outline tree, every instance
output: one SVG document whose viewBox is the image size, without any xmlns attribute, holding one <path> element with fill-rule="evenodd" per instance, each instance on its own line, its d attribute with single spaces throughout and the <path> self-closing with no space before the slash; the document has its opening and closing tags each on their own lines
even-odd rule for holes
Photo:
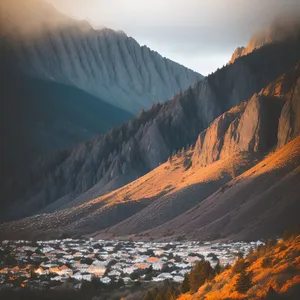
<svg viewBox="0 0 300 300">
<path fill-rule="evenodd" d="M 187 293 L 190 289 L 189 279 L 189 275 L 187 272 L 184 277 L 184 279 L 181 283 L 180 288 L 181 293 Z"/>
<path fill-rule="evenodd" d="M 18 264 L 18 263 L 14 256 L 10 254 L 6 256 L 4 260 L 4 264 L 10 266 L 14 266 Z"/>
<path fill-rule="evenodd" d="M 214 276 L 214 271 L 209 262 L 207 261 L 202 260 L 202 261 L 197 262 L 193 268 L 192 269 L 189 275 L 189 281 L 190 289 L 191 293 L 195 293 L 199 288 L 201 286 L 208 280 L 211 280 Z"/>
<path fill-rule="evenodd" d="M 222 268 L 219 262 L 218 262 L 215 267 L 214 270 L 214 271 L 216 275 L 219 274 L 220 274 L 220 273 L 222 269 Z"/>
<path fill-rule="evenodd" d="M 121 278 L 119 278 L 117 282 L 118 287 L 124 286 L 125 284 L 123 279 Z"/>
<path fill-rule="evenodd" d="M 252 274 L 248 273 L 243 269 L 239 275 L 236 282 L 235 287 L 236 291 L 237 291 L 242 294 L 245 294 L 250 288 L 252 284 L 251 275 Z"/>
<path fill-rule="evenodd" d="M 146 274 L 152 273 L 153 271 L 153 267 L 151 264 L 145 271 Z"/>
<path fill-rule="evenodd" d="M 147 291 L 144 296 L 143 299 L 144 300 L 152 300 L 153 298 L 153 297 L 150 291 Z"/>
<path fill-rule="evenodd" d="M 244 270 L 248 267 L 249 263 L 244 260 L 243 258 L 239 258 L 233 266 L 232 268 L 232 272 L 235 273 L 239 273 L 243 270 Z"/>
<path fill-rule="evenodd" d="M 165 293 L 164 298 L 164 299 L 173 300 L 171 299 L 176 299 L 176 295 L 174 290 L 170 287 L 169 287 Z"/>
<path fill-rule="evenodd" d="M 35 269 L 33 265 L 31 266 L 30 267 L 30 279 L 36 279 L 37 278 L 37 274 L 35 273 Z"/>
<path fill-rule="evenodd" d="M 265 297 L 265 300 L 275 300 L 279 299 L 277 300 L 281 299 L 280 295 L 276 292 L 272 286 L 270 286 L 267 293 Z"/>
<path fill-rule="evenodd" d="M 164 300 L 161 294 L 159 293 L 155 296 L 154 300 Z"/>
<path fill-rule="evenodd" d="M 269 255 L 268 257 L 263 258 L 261 265 L 262 268 L 268 268 L 272 267 L 272 259 Z"/>
<path fill-rule="evenodd" d="M 91 257 L 87 257 L 80 260 L 82 261 L 79 261 L 83 264 L 86 264 L 91 265 L 93 263 L 93 259 L 89 258 Z"/>
<path fill-rule="evenodd" d="M 139 118 L 143 118 L 145 116 L 146 112 L 144 108 L 142 108 L 139 114 Z"/>
</svg>

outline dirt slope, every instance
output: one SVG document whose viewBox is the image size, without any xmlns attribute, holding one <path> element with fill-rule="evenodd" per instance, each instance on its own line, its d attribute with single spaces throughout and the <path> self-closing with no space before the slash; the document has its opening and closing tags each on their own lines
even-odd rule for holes
<svg viewBox="0 0 300 300">
<path fill-rule="evenodd" d="M 126 237 L 134 235 L 138 239 L 192 239 L 247 238 L 252 239 L 281 233 L 284 228 L 298 221 L 297 210 L 299 206 L 298 187 L 300 168 L 299 126 L 298 121 L 300 96 L 299 91 L 299 79 L 300 67 L 298 63 L 295 67 L 245 102 L 223 114 L 212 122 L 208 128 L 201 132 L 193 148 L 179 151 L 152 171 L 121 188 L 89 201 L 79 198 L 65 204 L 62 198 L 60 205 L 63 209 L 51 208 L 52 213 L 42 214 L 16 221 L 0 224 L 0 237 L 17 238 L 28 236 L 62 236 L 92 235 L 96 237 Z M 287 146 L 285 144 L 296 136 Z M 278 149 L 275 153 L 266 155 Z"/>
<path fill-rule="evenodd" d="M 244 262 L 249 266 L 245 269 L 252 275 L 251 278 L 252 284 L 249 290 L 245 293 L 239 293 L 236 289 L 236 283 L 240 273 L 235 265 L 228 269 L 223 271 L 212 280 L 202 285 L 196 293 L 191 295 L 189 292 L 181 295 L 176 299 L 181 300 L 226 300 L 233 299 L 248 300 L 252 299 L 269 300 L 288 300 L 294 300 L 299 299 L 300 291 L 300 278 L 299 274 L 300 266 L 299 254 L 300 248 L 300 235 L 286 240 L 280 240 L 275 245 L 269 244 L 260 248 L 247 256 Z"/>
<path fill-rule="evenodd" d="M 238 239 L 254 239 L 271 236 L 283 231 L 285 228 L 293 226 L 299 221 L 297 215 L 300 208 L 299 188 L 300 176 L 300 137 L 298 137 L 253 167 L 236 178 L 229 182 L 216 192 L 196 206 L 173 220 L 147 233 L 156 238 L 161 238 L 165 236 L 170 232 L 174 232 L 172 239 L 184 236 L 186 239 L 216 239 L 224 237 Z"/>
</svg>

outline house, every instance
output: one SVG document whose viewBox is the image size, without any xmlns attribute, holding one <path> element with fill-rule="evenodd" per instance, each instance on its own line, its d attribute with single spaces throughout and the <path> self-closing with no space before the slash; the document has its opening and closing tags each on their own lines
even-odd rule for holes
<svg viewBox="0 0 300 300">
<path fill-rule="evenodd" d="M 92 279 L 92 275 L 90 274 L 83 274 L 82 276 L 82 280 L 89 281 L 93 280 Z"/>
<path fill-rule="evenodd" d="M 42 275 L 49 274 L 49 270 L 47 269 L 42 268 L 44 267 L 39 266 L 34 272 L 39 275 Z"/>
<path fill-rule="evenodd" d="M 108 276 L 120 276 L 121 274 L 122 273 L 116 270 L 112 270 L 112 271 L 108 273 Z"/>
<path fill-rule="evenodd" d="M 80 272 L 77 272 L 72 275 L 70 277 L 75 279 L 79 281 L 83 280 L 82 279 L 82 276 Z"/>
<path fill-rule="evenodd" d="M 151 264 L 143 263 L 135 263 L 134 266 L 135 267 L 139 269 L 145 269 L 149 267 L 150 265 Z"/>
<path fill-rule="evenodd" d="M 78 264 L 76 267 L 77 269 L 81 271 L 81 273 L 82 273 L 86 272 L 89 267 L 89 265 L 85 264 Z"/>
<path fill-rule="evenodd" d="M 60 274 L 60 271 L 58 267 L 57 266 L 55 267 L 50 267 L 49 269 L 49 273 L 53 273 Z"/>
<path fill-rule="evenodd" d="M 185 279 L 181 276 L 176 275 L 176 276 L 173 277 L 173 281 L 177 282 L 181 282 Z"/>
<path fill-rule="evenodd" d="M 111 282 L 111 279 L 108 277 L 104 277 L 100 279 L 100 281 L 106 284 L 107 284 Z"/>
<path fill-rule="evenodd" d="M 60 273 L 58 274 L 63 275 L 67 275 L 69 276 L 73 274 L 73 273 L 72 269 L 71 269 L 65 265 L 64 265 L 60 267 L 59 266 Z"/>
<path fill-rule="evenodd" d="M 132 266 L 131 267 L 127 267 L 123 269 L 123 272 L 127 274 L 131 274 L 133 272 L 138 268 Z"/>
<path fill-rule="evenodd" d="M 163 273 L 162 273 L 157 276 L 159 278 L 168 279 L 172 279 L 173 277 L 174 276 L 169 273 L 165 273 L 167 272 Z"/>
<path fill-rule="evenodd" d="M 97 277 L 103 276 L 106 270 L 106 267 L 102 265 L 91 265 L 87 268 L 87 272 L 92 274 Z"/>
<path fill-rule="evenodd" d="M 156 257 L 149 257 L 147 260 L 147 262 L 152 263 L 156 263 L 160 261 L 160 259 Z"/>
<path fill-rule="evenodd" d="M 161 270 L 163 267 L 163 263 L 153 263 L 152 266 L 153 270 Z"/>
</svg>

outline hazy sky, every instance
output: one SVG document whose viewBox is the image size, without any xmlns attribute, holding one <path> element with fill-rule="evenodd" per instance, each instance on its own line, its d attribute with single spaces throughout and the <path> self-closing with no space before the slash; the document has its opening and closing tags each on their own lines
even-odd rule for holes
<svg viewBox="0 0 300 300">
<path fill-rule="evenodd" d="M 107 27 L 123 31 L 128 35 L 134 37 L 140 44 L 148 46 L 161 54 L 205 75 L 226 63 L 230 58 L 232 53 L 237 46 L 245 45 L 254 31 L 267 26 L 274 17 L 286 11 L 300 12 L 300 0 L 46 0 L 51 3 L 60 11 L 76 19 L 87 19 L 94 28 Z"/>
</svg>

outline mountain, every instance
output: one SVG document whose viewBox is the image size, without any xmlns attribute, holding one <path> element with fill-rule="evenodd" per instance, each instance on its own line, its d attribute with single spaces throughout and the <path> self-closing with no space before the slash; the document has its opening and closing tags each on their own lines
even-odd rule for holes
<svg viewBox="0 0 300 300">
<path fill-rule="evenodd" d="M 1 35 L 7 37 L 14 54 L 14 64 L 18 64 L 23 71 L 33 77 L 76 87 L 112 105 L 137 115 L 142 108 L 147 109 L 155 103 L 167 101 L 180 90 L 184 90 L 196 81 L 201 80 L 203 76 L 186 68 L 181 65 L 163 57 L 145 46 L 141 46 L 132 38 L 127 36 L 124 32 L 116 31 L 106 28 L 95 30 L 87 22 L 73 20 L 61 14 L 48 4 L 38 0 L 20 1 L 15 0 L 9 1 L 5 0 L 1 5 Z"/>
<path fill-rule="evenodd" d="M 109 104 L 81 90 L 74 87 L 27 76 L 8 62 L 9 57 L 2 50 L 0 75 L 1 85 L 0 89 L 1 95 L 1 140 L 6 142 L 1 144 L 1 172 L 6 178 L 19 171 L 28 167 L 37 157 L 54 153 L 58 150 L 71 147 L 83 141 L 88 140 L 133 117 L 133 115 Z"/>
<path fill-rule="evenodd" d="M 48 236 L 92 234 L 97 237 L 121 237 L 128 236 L 138 239 L 159 239 L 163 240 L 187 238 L 192 239 L 215 239 L 219 238 L 252 239 L 280 234 L 289 225 L 291 226 L 298 222 L 297 211 L 298 195 L 296 183 L 299 179 L 300 147 L 299 109 L 300 93 L 300 66 L 297 62 L 294 67 L 277 78 L 247 100 L 219 116 L 204 130 L 199 135 L 194 147 L 179 151 L 151 172 L 121 188 L 98 198 L 92 196 L 97 189 L 97 185 L 87 193 L 70 202 L 66 197 L 51 203 L 42 212 L 53 212 L 35 216 L 18 221 L 2 224 L 0 231 L 2 235 L 11 234 L 18 236 L 34 234 Z M 283 212 L 288 217 L 278 222 L 278 216 Z M 36 199 L 32 197 L 31 203 L 22 206 L 24 211 Z M 135 153 L 130 159 L 134 162 Z M 290 124 L 287 130 L 284 124 Z M 77 152 L 77 159 L 82 155 Z M 175 98 L 169 104 L 176 102 Z"/>
<path fill-rule="evenodd" d="M 185 89 L 197 80 L 201 80 L 202 76 L 176 63 L 162 57 L 145 46 L 141 47 L 134 39 L 127 37 L 125 33 L 106 29 L 94 30 L 87 22 L 70 19 L 57 11 L 51 5 L 39 0 L 3 0 L 0 4 L 1 66 L 1 139 L 7 141 L 1 144 L 1 185 L 3 191 L 13 182 L 12 178 L 20 173 L 27 173 L 29 166 L 42 157 L 47 161 L 54 155 L 54 161 L 60 160 L 64 155 L 64 151 L 82 142 L 87 141 L 130 119 L 144 107 L 147 108 L 153 104 L 168 99 L 181 89 Z M 10 200 L 4 200 L 6 204 Z"/>
<path fill-rule="evenodd" d="M 233 64 L 227 66 L 191 87 L 185 93 L 180 93 L 172 100 L 164 104 L 157 104 L 148 111 L 143 111 L 138 118 L 133 119 L 122 126 L 111 130 L 102 136 L 51 157 L 42 159 L 31 167 L 25 170 L 25 174 L 20 171 L 15 178 L 2 181 L 4 200 L 12 206 L 2 210 L 1 218 L 14 218 L 28 215 L 41 211 L 49 212 L 63 207 L 71 201 L 75 204 L 90 200 L 122 186 L 152 170 L 169 157 L 173 151 L 194 143 L 199 133 L 211 123 L 217 116 L 250 97 L 254 93 L 259 91 L 287 69 L 293 66 L 299 59 L 300 47 L 299 40 L 289 40 L 266 46 L 238 60 Z"/>
<path fill-rule="evenodd" d="M 287 18 L 284 13 L 282 16 L 278 16 L 272 23 L 270 26 L 265 29 L 256 32 L 251 38 L 246 46 L 247 47 L 240 47 L 236 48 L 229 62 L 229 63 L 233 63 L 236 59 L 242 56 L 246 55 L 263 46 L 271 43 L 285 40 L 287 37 L 294 38 L 298 38 L 298 34 L 300 27 L 300 22 L 298 16 L 294 16 L 290 14 Z"/>
<path fill-rule="evenodd" d="M 297 122 L 300 113 L 300 109 L 292 110 L 300 101 L 300 65 L 285 75 L 279 77 L 276 81 L 244 103 L 219 117 L 204 131 L 199 136 L 192 154 L 182 154 L 180 159 L 172 160 L 161 167 L 161 175 L 153 174 L 149 178 L 156 177 L 158 182 L 149 179 L 145 185 L 159 187 L 168 186 L 167 195 L 159 198 L 137 214 L 101 233 L 105 236 L 121 236 L 135 234 L 140 238 L 173 239 L 185 237 L 192 239 L 213 239 L 232 236 L 236 239 L 254 239 L 271 236 L 282 232 L 286 227 L 295 225 L 298 221 L 295 208 L 299 206 L 296 182 L 300 179 L 300 132 Z M 287 123 L 284 116 L 286 110 L 285 106 L 289 106 L 293 116 L 293 122 L 288 128 L 294 135 L 284 140 L 286 145 L 282 147 L 280 140 L 282 126 Z M 286 218 L 281 221 L 275 221 L 283 211 Z M 187 171 L 184 167 L 189 157 L 191 168 Z M 134 197 L 132 183 L 130 189 L 126 189 L 128 194 Z M 265 154 L 274 149 L 278 151 L 264 158 Z M 172 178 L 168 172 L 175 173 Z M 162 171 L 167 168 L 171 171 Z M 180 169 L 175 172 L 174 168 Z"/>
<path fill-rule="evenodd" d="M 180 149 L 188 144 L 194 143 L 200 131 L 207 127 L 218 115 L 250 97 L 253 93 L 258 91 L 299 60 L 299 41 L 291 40 L 281 43 L 269 45 L 240 59 L 233 64 L 225 67 L 195 85 L 182 94 L 178 94 L 173 100 L 163 104 L 158 104 L 148 111 L 144 111 L 139 117 L 118 128 L 114 128 L 104 135 L 51 158 L 40 161 L 26 171 L 26 177 L 19 173 L 15 180 L 5 183 L 3 190 L 8 203 L 16 203 L 3 214 L 6 218 L 29 214 L 40 210 L 51 204 L 51 210 L 59 208 L 72 200 L 76 203 L 87 201 L 113 190 L 134 180 L 153 169 L 166 160 L 175 149 Z"/>
</svg>

